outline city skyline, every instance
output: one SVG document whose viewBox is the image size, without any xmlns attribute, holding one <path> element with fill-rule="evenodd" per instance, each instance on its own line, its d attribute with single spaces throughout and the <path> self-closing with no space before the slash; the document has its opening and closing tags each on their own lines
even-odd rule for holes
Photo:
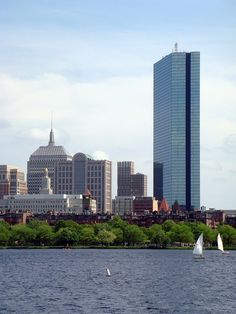
<svg viewBox="0 0 236 314">
<path fill-rule="evenodd" d="M 235 208 L 234 188 L 236 180 L 235 156 L 236 150 L 236 93 L 234 89 L 236 64 L 234 55 L 236 22 L 235 18 L 236 4 L 231 1 L 215 1 L 192 3 L 185 1 L 168 4 L 163 1 L 125 1 L 114 2 L 104 1 L 85 3 L 81 1 L 55 1 L 36 3 L 29 1 L 20 2 L 11 0 L 1 4 L 0 21 L 1 48 L 0 52 L 1 116 L 0 121 L 1 135 L 0 139 L 1 151 L 0 164 L 13 164 L 25 170 L 28 156 L 40 145 L 44 145 L 50 129 L 50 112 L 54 112 L 54 127 L 58 144 L 65 146 L 67 150 L 73 153 L 80 151 L 112 160 L 114 168 L 118 160 L 134 160 L 139 170 L 148 175 L 148 195 L 152 194 L 151 178 L 152 174 L 152 64 L 171 52 L 177 40 L 181 51 L 192 51 L 197 50 L 201 52 L 201 205 L 219 208 Z M 113 194 L 116 190 L 116 171 L 113 167 Z"/>
</svg>

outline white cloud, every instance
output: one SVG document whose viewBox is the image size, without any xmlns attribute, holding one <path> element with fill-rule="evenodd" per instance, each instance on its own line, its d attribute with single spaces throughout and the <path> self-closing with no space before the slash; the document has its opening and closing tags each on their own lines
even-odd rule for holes
<svg viewBox="0 0 236 314">
<path fill-rule="evenodd" d="M 96 152 L 92 153 L 93 158 L 96 160 L 109 160 L 109 155 L 106 153 L 102 151 L 98 150 L 99 151 L 94 151 Z"/>
<path fill-rule="evenodd" d="M 149 174 L 149 181 L 150 195 L 152 191 L 151 186 L 152 173 L 150 164 L 143 163 L 144 160 L 148 160 L 152 154 L 152 109 L 152 86 L 151 79 L 146 76 L 104 79 L 98 82 L 76 82 L 68 80 L 63 76 L 51 73 L 47 73 L 33 79 L 18 79 L 5 75 L 0 75 L 0 84 L 3 88 L 0 97 L 2 105 L 2 119 L 9 117 L 12 127 L 8 133 L 9 143 L 14 143 L 18 140 L 17 147 L 28 145 L 32 150 L 19 150 L 20 160 L 24 160 L 25 166 L 30 154 L 40 145 L 47 145 L 48 141 L 51 113 L 53 110 L 54 116 L 55 142 L 59 145 L 63 145 L 69 151 L 75 153 L 79 151 L 90 154 L 94 152 L 95 159 L 109 159 L 113 161 L 113 172 L 116 172 L 116 160 L 134 160 L 139 166 L 138 171 Z M 8 145 L 8 149 L 3 152 L 2 159 L 7 160 L 14 150 L 15 146 Z M 1 146 L 4 139 L 0 139 Z M 116 183 L 114 179 L 114 192 Z"/>
</svg>

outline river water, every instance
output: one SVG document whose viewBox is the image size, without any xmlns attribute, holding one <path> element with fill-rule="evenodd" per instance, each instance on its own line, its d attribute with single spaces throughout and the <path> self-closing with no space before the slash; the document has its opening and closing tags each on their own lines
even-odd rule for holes
<svg viewBox="0 0 236 314">
<path fill-rule="evenodd" d="M 105 250 L 89 249 L 67 250 L 52 249 L 26 250 L 0 250 L 0 313 L 19 313 L 23 314 L 46 313 L 118 313 L 215 313 L 236 313 L 236 251 L 232 251 L 228 256 L 223 256 L 219 251 L 205 251 L 206 258 L 198 262 L 194 261 L 190 250 L 134 250 L 130 249 L 118 250 L 109 249 Z M 106 277 L 106 266 L 111 270 L 111 277 Z"/>
</svg>

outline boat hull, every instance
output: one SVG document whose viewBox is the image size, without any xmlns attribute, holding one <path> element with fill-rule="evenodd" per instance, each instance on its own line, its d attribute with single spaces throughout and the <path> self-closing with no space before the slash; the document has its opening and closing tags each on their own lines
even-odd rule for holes
<svg viewBox="0 0 236 314">
<path fill-rule="evenodd" d="M 224 251 L 223 250 L 222 255 L 229 255 L 231 253 L 228 251 Z"/>
<path fill-rule="evenodd" d="M 201 255 L 194 255 L 194 260 L 196 260 L 196 261 L 205 259 L 205 256 Z"/>
</svg>

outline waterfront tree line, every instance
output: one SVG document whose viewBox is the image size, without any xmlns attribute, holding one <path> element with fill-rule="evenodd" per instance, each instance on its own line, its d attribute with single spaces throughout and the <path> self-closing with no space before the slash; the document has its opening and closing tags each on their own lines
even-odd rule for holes
<svg viewBox="0 0 236 314">
<path fill-rule="evenodd" d="M 114 217 L 113 219 L 105 223 L 91 225 L 79 224 L 70 220 L 65 221 L 63 220 L 58 221 L 54 226 L 50 226 L 45 222 L 37 220 L 31 220 L 26 225 L 20 224 L 12 226 L 5 222 L 0 222 L 0 246 L 55 246 L 126 246 L 130 247 L 137 246 L 142 246 L 162 248 L 184 245 L 189 246 L 193 245 L 200 234 L 203 233 L 205 246 L 216 246 L 217 233 L 221 234 L 225 246 L 236 247 L 236 229 L 228 225 L 219 225 L 216 229 L 212 229 L 203 223 L 195 222 L 194 223 L 186 222 L 175 223 L 174 221 L 170 220 L 165 221 L 162 225 L 155 224 L 148 228 L 139 226 L 125 222 L 119 217 Z"/>
</svg>

